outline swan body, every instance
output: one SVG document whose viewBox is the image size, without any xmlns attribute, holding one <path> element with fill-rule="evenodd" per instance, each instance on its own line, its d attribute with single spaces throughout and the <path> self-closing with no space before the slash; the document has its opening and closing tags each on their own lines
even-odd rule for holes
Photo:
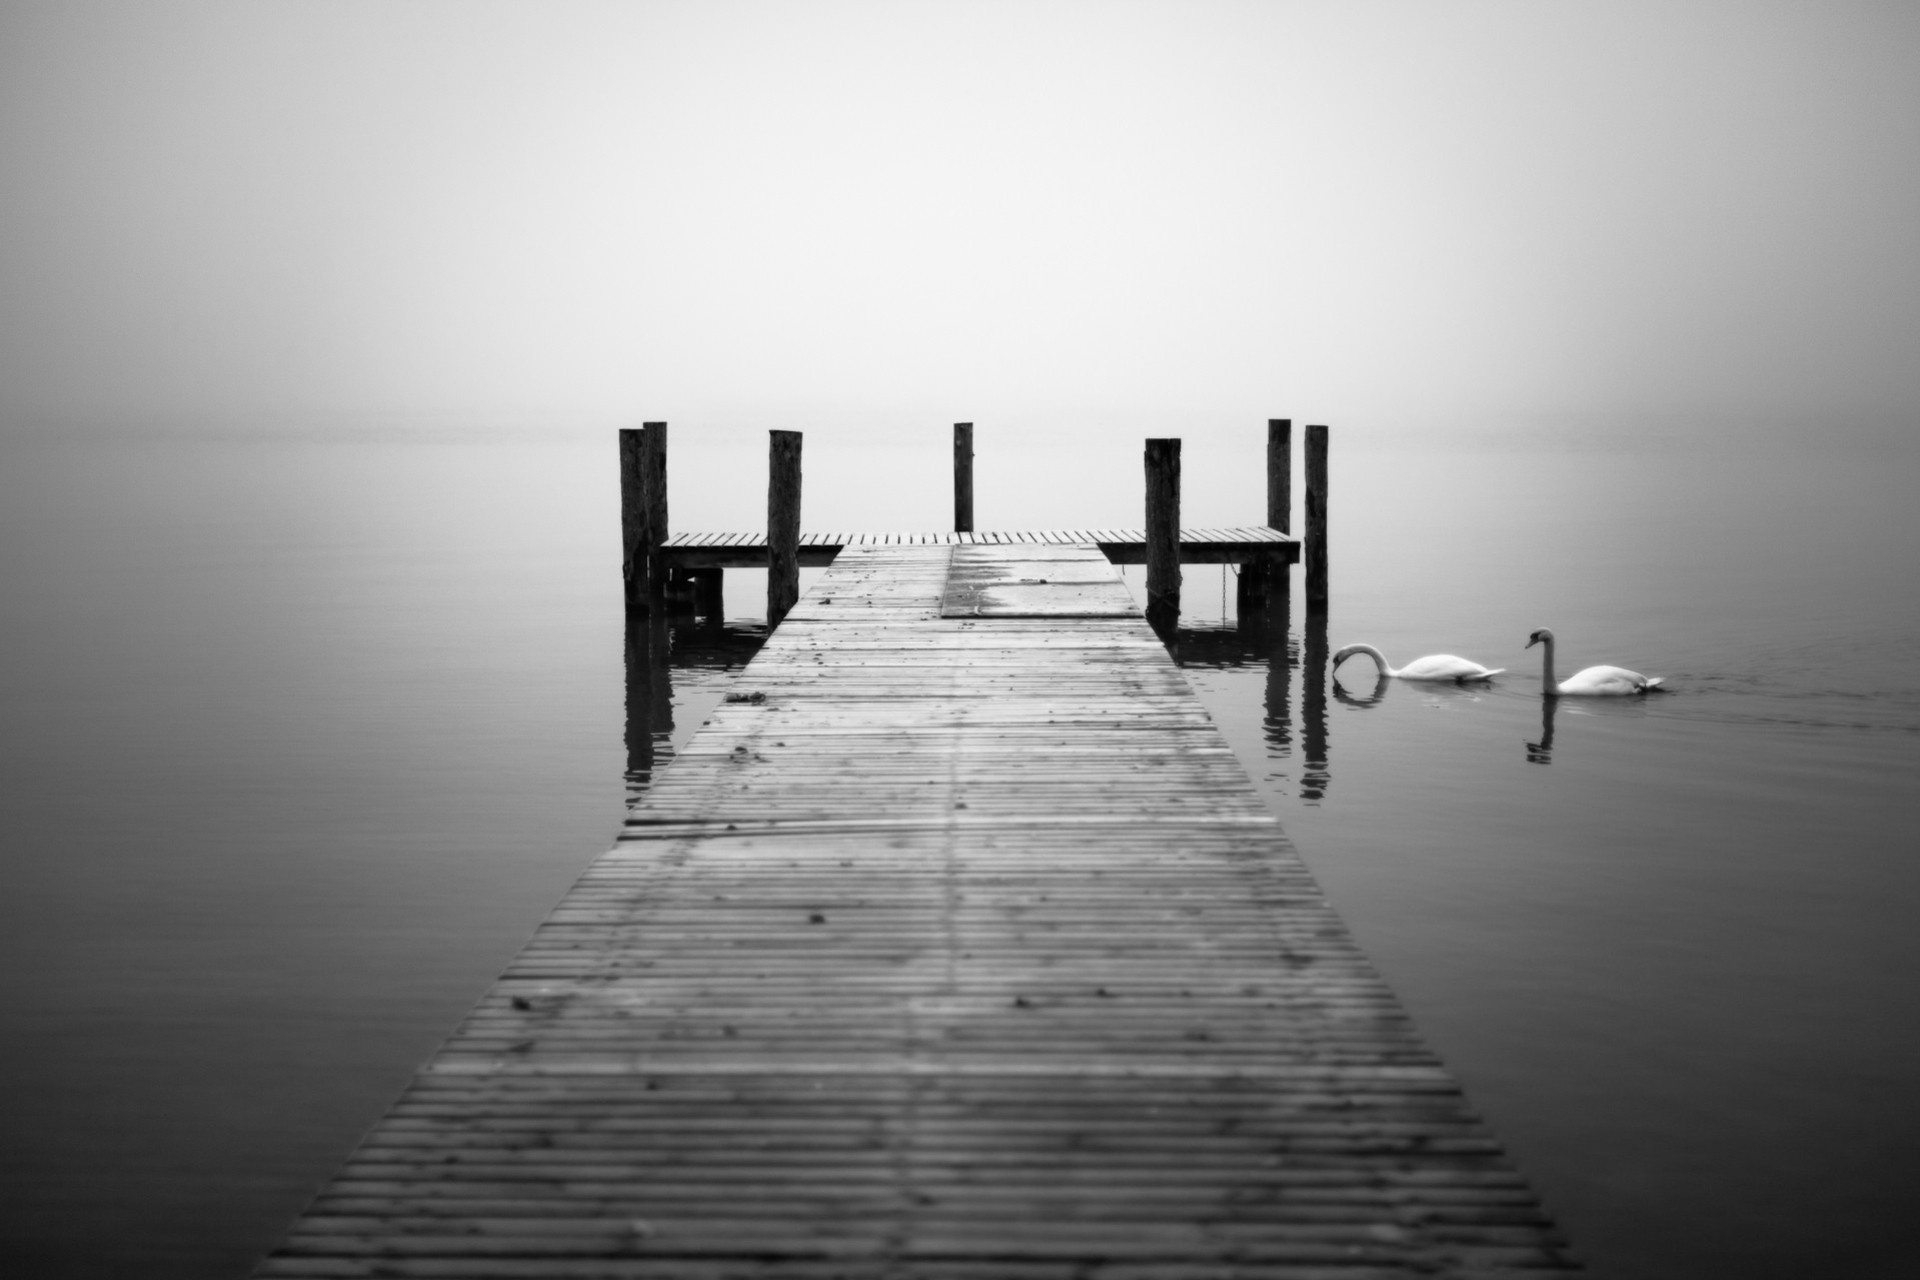
<svg viewBox="0 0 1920 1280">
<path fill-rule="evenodd" d="M 1354 644 L 1343 647 L 1334 654 L 1332 666 L 1336 670 L 1343 661 L 1356 654 L 1364 654 L 1374 659 L 1382 676 L 1417 681 L 1445 681 L 1462 682 L 1486 680 L 1506 669 L 1491 669 L 1465 658 L 1449 654 L 1428 655 L 1415 659 L 1406 666 L 1397 670 L 1391 667 L 1379 649 L 1368 644 Z"/>
<path fill-rule="evenodd" d="M 1660 689 L 1664 681 L 1659 677 L 1649 677 L 1628 669 L 1609 665 L 1597 665 L 1583 669 L 1563 681 L 1555 682 L 1554 652 L 1555 638 L 1551 630 L 1543 628 L 1531 633 L 1526 647 L 1530 648 L 1536 643 L 1544 645 L 1543 690 L 1546 696 L 1632 696 Z"/>
</svg>

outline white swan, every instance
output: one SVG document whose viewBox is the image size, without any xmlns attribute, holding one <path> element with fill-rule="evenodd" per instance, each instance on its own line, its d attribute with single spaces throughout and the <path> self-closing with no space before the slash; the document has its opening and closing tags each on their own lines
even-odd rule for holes
<svg viewBox="0 0 1920 1280">
<path fill-rule="evenodd" d="M 1374 659 L 1382 676 L 1417 681 L 1451 681 L 1460 683 L 1489 679 L 1506 669 L 1490 669 L 1470 660 L 1450 654 L 1427 655 L 1414 660 L 1405 667 L 1397 670 L 1392 668 L 1378 648 L 1365 644 L 1354 644 L 1340 648 L 1333 657 L 1332 669 L 1336 670 L 1343 661 L 1355 654 L 1366 654 Z"/>
<path fill-rule="evenodd" d="M 1582 670 L 1565 680 L 1556 683 L 1554 666 L 1555 638 L 1551 630 L 1542 627 L 1531 634 L 1526 647 L 1530 648 L 1537 643 L 1544 645 L 1543 692 L 1545 696 L 1626 696 L 1646 693 L 1659 688 L 1664 681 L 1659 677 L 1648 677 L 1634 671 L 1611 665 L 1596 665 Z"/>
</svg>

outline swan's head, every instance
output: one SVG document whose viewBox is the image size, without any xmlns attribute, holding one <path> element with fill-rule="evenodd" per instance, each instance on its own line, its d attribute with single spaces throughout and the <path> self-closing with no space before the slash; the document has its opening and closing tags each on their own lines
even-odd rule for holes
<svg viewBox="0 0 1920 1280">
<path fill-rule="evenodd" d="M 1330 669 L 1336 670 L 1346 659 L 1361 651 L 1358 645 L 1349 645 L 1337 650 L 1332 658 Z"/>
<path fill-rule="evenodd" d="M 1542 628 L 1532 632 L 1525 647 L 1530 648 L 1539 643 L 1549 643 L 1553 641 L 1554 637 L 1550 629 Z"/>
</svg>

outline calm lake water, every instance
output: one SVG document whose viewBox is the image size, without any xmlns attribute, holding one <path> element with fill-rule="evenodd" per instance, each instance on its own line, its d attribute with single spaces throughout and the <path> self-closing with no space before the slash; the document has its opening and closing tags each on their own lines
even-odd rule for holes
<svg viewBox="0 0 1920 1280">
<path fill-rule="evenodd" d="M 1371 641 L 1396 661 L 1445 650 L 1511 669 L 1487 690 L 1378 687 L 1364 658 L 1317 684 L 1299 608 L 1279 635 L 1238 635 L 1220 569 L 1190 568 L 1180 654 L 1192 681 L 1338 907 L 1601 1278 L 1909 1275 L 1920 1068 L 1920 615 L 1920 455 L 1907 445 L 1830 435 L 1803 446 L 1487 436 L 1442 449 L 1334 429 L 1331 645 Z M 9 1014 L 0 1252 L 34 1276 L 242 1277 L 616 830 L 629 786 L 613 441 L 609 436 L 8 437 L 0 477 L 0 807 L 9 891 L 0 897 L 0 995 Z M 978 484 L 983 528 L 1138 523 L 1138 439 L 1083 430 L 998 447 L 983 424 Z M 944 429 L 908 445 L 808 433 L 808 527 L 938 528 L 947 513 Z M 675 431 L 674 527 L 754 528 L 763 510 L 764 436 Z M 676 632 L 670 701 L 652 709 L 653 766 L 668 760 L 753 649 L 760 575 L 729 574 L 730 634 Z M 1186 523 L 1243 524 L 1258 512 L 1263 427 L 1188 438 Z M 1609 661 L 1666 677 L 1671 695 L 1543 710 L 1534 627 L 1558 632 L 1563 670 Z"/>
</svg>

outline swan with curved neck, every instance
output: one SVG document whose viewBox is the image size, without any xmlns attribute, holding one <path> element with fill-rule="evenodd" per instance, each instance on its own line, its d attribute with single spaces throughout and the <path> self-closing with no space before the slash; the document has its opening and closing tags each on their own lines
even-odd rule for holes
<svg viewBox="0 0 1920 1280">
<path fill-rule="evenodd" d="M 1333 655 L 1332 669 L 1336 670 L 1343 661 L 1356 654 L 1364 654 L 1375 660 L 1381 676 L 1408 680 L 1468 682 L 1486 680 L 1506 669 L 1490 669 L 1470 660 L 1450 654 L 1427 655 L 1414 660 L 1405 667 L 1396 670 L 1390 666 L 1383 653 L 1376 647 L 1366 644 L 1351 644 L 1343 647 Z"/>
<path fill-rule="evenodd" d="M 1664 681 L 1659 677 L 1649 677 L 1628 669 L 1609 665 L 1598 665 L 1586 668 L 1563 681 L 1555 681 L 1555 637 L 1551 630 L 1543 628 L 1531 633 L 1526 647 L 1543 644 L 1543 694 L 1548 697 L 1563 696 L 1627 696 L 1646 693 L 1660 688 Z"/>
</svg>

